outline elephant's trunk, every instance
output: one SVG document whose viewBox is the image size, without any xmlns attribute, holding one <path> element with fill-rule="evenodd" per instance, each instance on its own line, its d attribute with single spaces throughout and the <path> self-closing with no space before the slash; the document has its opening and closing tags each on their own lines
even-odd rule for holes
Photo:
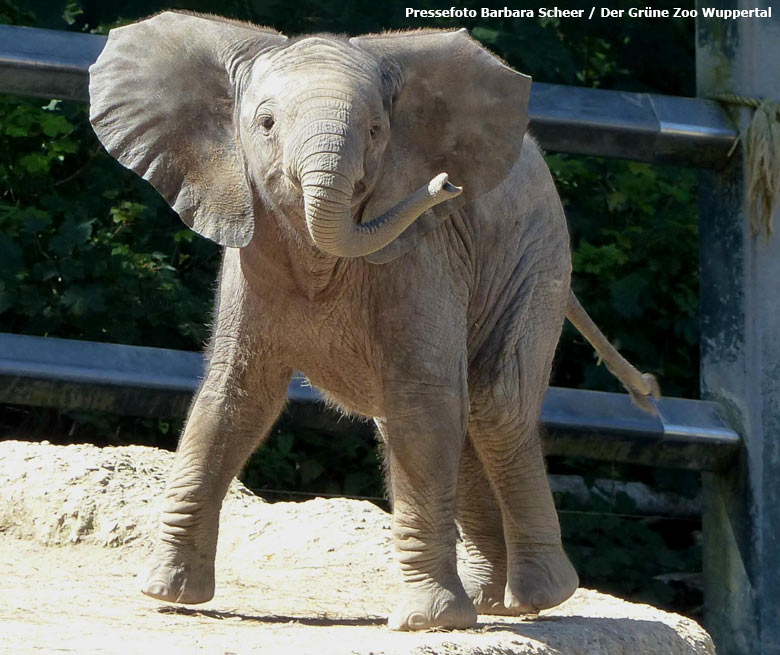
<svg viewBox="0 0 780 655">
<path fill-rule="evenodd" d="M 342 192 L 335 183 L 330 188 L 308 183 L 306 177 L 302 178 L 307 226 L 311 237 L 317 247 L 328 254 L 343 257 L 360 257 L 376 252 L 390 243 L 397 237 L 426 210 L 459 194 L 461 189 L 451 184 L 446 173 L 441 173 L 395 206 L 377 217 L 365 223 L 356 223 L 353 219 L 350 204 L 352 194 Z"/>
<path fill-rule="evenodd" d="M 358 257 L 371 254 L 386 246 L 397 237 L 426 210 L 461 193 L 461 189 L 449 183 L 447 173 L 442 173 L 380 216 L 363 223 L 356 222 L 352 212 L 352 204 L 355 184 L 362 175 L 362 161 L 357 161 L 364 148 L 352 143 L 348 129 L 346 134 L 323 134 L 321 138 L 309 138 L 307 142 L 319 150 L 299 155 L 297 171 L 303 192 L 306 223 L 313 242 L 322 252 L 341 257 Z"/>
</svg>

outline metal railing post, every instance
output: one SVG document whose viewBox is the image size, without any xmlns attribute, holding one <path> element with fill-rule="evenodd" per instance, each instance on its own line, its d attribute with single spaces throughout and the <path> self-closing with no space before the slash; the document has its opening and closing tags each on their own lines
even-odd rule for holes
<svg viewBox="0 0 780 655">
<path fill-rule="evenodd" d="M 731 164 L 720 172 L 702 172 L 700 200 L 701 332 L 701 386 L 703 398 L 719 401 L 746 444 L 737 464 L 722 474 L 704 474 L 705 502 L 703 556 L 704 560 L 705 622 L 721 655 L 767 655 L 780 653 L 780 443 L 780 229 L 771 237 L 753 234 L 749 222 L 745 150 L 735 152 Z M 727 19 L 703 17 L 703 7 L 746 9 L 769 5 L 742 0 L 698 1 L 697 34 L 697 81 L 699 96 L 726 93 L 780 99 L 780 19 Z M 751 110 L 736 109 L 743 145 Z M 780 213 L 775 209 L 774 222 L 780 228 Z"/>
</svg>

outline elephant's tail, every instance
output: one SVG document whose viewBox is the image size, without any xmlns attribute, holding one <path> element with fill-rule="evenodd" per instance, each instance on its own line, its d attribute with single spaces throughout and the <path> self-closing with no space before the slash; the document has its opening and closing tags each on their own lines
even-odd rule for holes
<svg viewBox="0 0 780 655">
<path fill-rule="evenodd" d="M 627 390 L 635 404 L 640 408 L 652 414 L 657 414 L 657 408 L 655 402 L 660 396 L 660 387 L 654 375 L 647 373 L 641 373 L 632 365 L 614 348 L 578 301 L 573 291 L 570 290 L 566 312 L 566 316 L 573 325 L 588 341 L 596 351 L 608 369 L 623 385 Z"/>
</svg>

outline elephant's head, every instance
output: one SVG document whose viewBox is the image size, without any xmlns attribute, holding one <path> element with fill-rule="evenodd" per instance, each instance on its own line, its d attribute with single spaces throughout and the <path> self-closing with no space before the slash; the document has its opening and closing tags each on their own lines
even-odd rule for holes
<svg viewBox="0 0 780 655">
<path fill-rule="evenodd" d="M 152 183 L 192 229 L 224 246 L 239 247 L 249 244 L 260 213 L 302 218 L 300 227 L 323 253 L 348 257 L 373 255 L 373 261 L 387 261 L 401 253 L 458 206 L 495 187 L 516 161 L 527 124 L 527 102 L 531 79 L 514 72 L 468 37 L 465 31 L 425 31 L 347 38 L 328 35 L 289 39 L 271 30 L 209 16 L 167 12 L 111 32 L 105 49 L 90 70 L 91 121 L 106 149 L 128 167 Z"/>
</svg>

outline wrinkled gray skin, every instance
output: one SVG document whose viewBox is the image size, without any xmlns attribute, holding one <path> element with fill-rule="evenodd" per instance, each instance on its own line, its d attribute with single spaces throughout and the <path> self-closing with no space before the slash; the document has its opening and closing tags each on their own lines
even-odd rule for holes
<svg viewBox="0 0 780 655">
<path fill-rule="evenodd" d="M 200 603 L 212 598 L 220 505 L 229 483 L 267 434 L 282 409 L 293 370 L 298 369 L 345 410 L 374 418 L 385 446 L 393 504 L 393 536 L 407 588 L 388 622 L 393 629 L 464 628 L 475 624 L 477 612 L 517 614 L 555 606 L 573 594 L 579 579 L 564 552 L 536 426 L 566 308 L 583 330 L 587 317 L 570 294 L 569 241 L 561 205 L 541 153 L 525 132 L 529 79 L 510 70 L 461 32 L 418 32 L 347 39 L 326 35 L 290 41 L 275 32 L 214 17 L 165 13 L 112 32 L 106 49 L 91 70 L 92 123 L 110 153 L 153 184 L 193 229 L 225 246 L 207 374 L 193 404 L 167 488 L 159 540 L 142 590 L 167 602 Z M 637 399 L 653 393 L 650 382 L 602 343 L 606 356 Z M 459 531 L 470 561 L 459 571 L 454 553 Z"/>
</svg>

